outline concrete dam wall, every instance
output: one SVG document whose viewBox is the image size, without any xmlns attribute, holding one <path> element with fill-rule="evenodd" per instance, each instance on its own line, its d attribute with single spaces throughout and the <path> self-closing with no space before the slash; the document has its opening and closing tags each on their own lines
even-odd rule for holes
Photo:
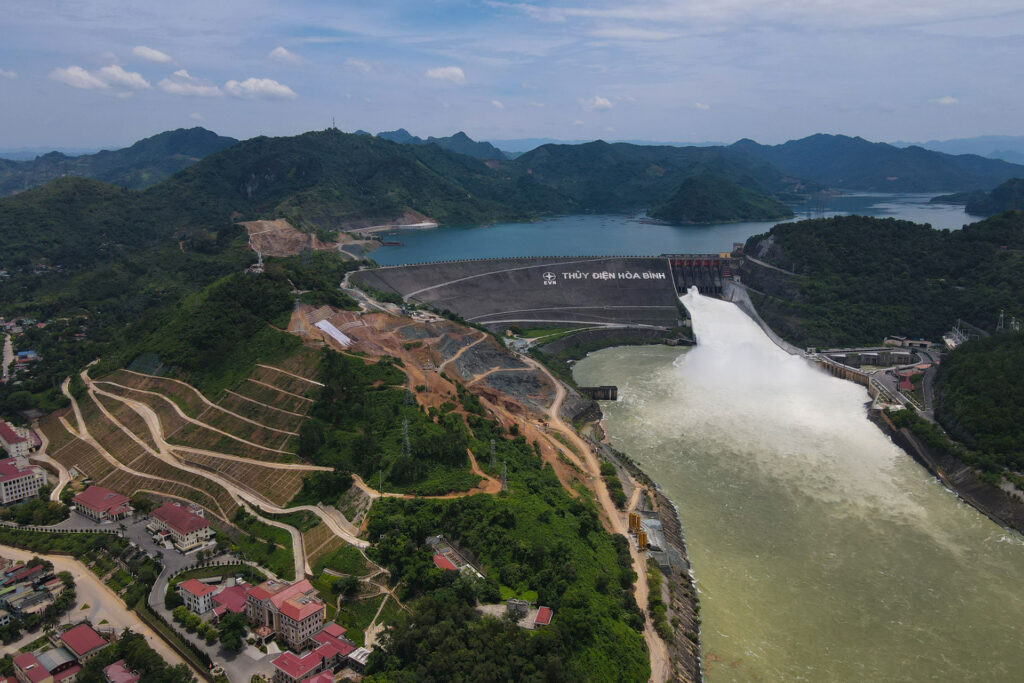
<svg viewBox="0 0 1024 683">
<path fill-rule="evenodd" d="M 440 310 L 449 310 L 470 321 L 498 329 L 506 326 L 585 325 L 667 328 L 681 325 L 681 319 L 671 262 L 667 257 L 558 257 L 554 258 L 518 258 L 424 264 L 381 268 L 352 274 L 351 279 L 382 291 L 397 293 L 408 301 L 423 303 Z"/>
</svg>

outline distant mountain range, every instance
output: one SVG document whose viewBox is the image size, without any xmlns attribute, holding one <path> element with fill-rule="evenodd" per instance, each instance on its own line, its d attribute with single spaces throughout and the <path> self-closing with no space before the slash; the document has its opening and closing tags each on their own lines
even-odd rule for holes
<svg viewBox="0 0 1024 683">
<path fill-rule="evenodd" d="M 898 147 L 918 146 L 927 149 L 948 154 L 974 154 L 990 158 L 999 159 L 1018 164 L 1024 164 L 1024 136 L 1006 136 L 989 135 L 976 137 L 945 140 L 933 140 L 926 142 L 910 142 L 898 141 L 891 144 Z"/>
<path fill-rule="evenodd" d="M 1014 177 L 1024 177 L 1024 166 L 970 154 L 954 156 L 917 147 L 900 148 L 886 143 L 873 143 L 858 137 L 819 134 L 773 146 L 761 145 L 749 139 L 740 140 L 728 148 L 771 164 L 785 173 L 831 187 L 853 190 L 887 192 L 922 192 L 987 189 Z"/>
<path fill-rule="evenodd" d="M 139 141 L 124 149 L 74 156 L 68 156 L 59 152 L 50 152 L 29 161 L 16 161 L 0 159 L 0 196 L 13 194 L 64 176 L 75 176 L 91 178 L 130 189 L 142 189 L 167 178 L 210 154 L 235 144 L 237 140 L 219 135 L 200 127 L 165 132 Z"/>
<path fill-rule="evenodd" d="M 505 160 L 509 158 L 499 149 L 487 142 L 478 142 L 473 140 L 461 131 L 451 136 L 439 138 L 434 136 L 423 139 L 413 135 L 403 128 L 397 130 L 380 132 L 377 137 L 401 144 L 411 144 L 418 145 L 435 144 L 444 149 L 460 154 L 484 160 Z"/>
</svg>

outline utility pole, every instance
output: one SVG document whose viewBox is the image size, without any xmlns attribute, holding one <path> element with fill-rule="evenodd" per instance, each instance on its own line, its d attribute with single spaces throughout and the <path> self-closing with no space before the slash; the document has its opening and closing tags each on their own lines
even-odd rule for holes
<svg viewBox="0 0 1024 683">
<path fill-rule="evenodd" d="M 502 472 L 501 477 L 501 491 L 507 491 L 507 460 L 503 460 Z"/>
<path fill-rule="evenodd" d="M 999 315 L 998 322 L 996 330 L 997 333 L 1004 331 L 1004 312 L 1001 308 Z"/>
<path fill-rule="evenodd" d="M 495 467 L 495 441 L 492 437 L 490 440 L 490 465 L 492 469 Z"/>
<path fill-rule="evenodd" d="M 408 418 L 403 416 L 403 452 L 405 456 L 409 456 L 411 452 L 408 430 Z"/>
</svg>

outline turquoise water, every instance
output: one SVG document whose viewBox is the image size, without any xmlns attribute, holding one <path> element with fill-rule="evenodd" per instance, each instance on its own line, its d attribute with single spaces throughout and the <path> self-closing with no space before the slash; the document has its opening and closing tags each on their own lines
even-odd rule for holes
<svg viewBox="0 0 1024 683">
<path fill-rule="evenodd" d="M 674 226 L 643 222 L 643 213 L 631 216 L 615 215 L 580 215 L 560 217 L 529 223 L 500 223 L 491 225 L 449 226 L 426 230 L 400 231 L 384 236 L 385 240 L 401 241 L 403 246 L 378 248 L 371 257 L 382 265 L 514 256 L 637 255 L 646 256 L 667 253 L 711 253 L 731 250 L 734 242 L 745 242 L 748 237 L 768 231 L 780 221 L 731 223 L 694 226 Z M 794 206 L 798 219 L 851 213 L 896 218 L 931 224 L 937 228 L 957 229 L 978 219 L 965 213 L 963 207 L 927 204 L 932 195 L 853 194 L 827 198 L 824 203 L 814 202 Z"/>
</svg>

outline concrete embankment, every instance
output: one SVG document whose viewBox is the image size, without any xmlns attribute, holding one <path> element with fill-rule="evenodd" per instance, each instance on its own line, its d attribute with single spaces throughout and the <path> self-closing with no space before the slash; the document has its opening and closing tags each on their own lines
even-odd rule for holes
<svg viewBox="0 0 1024 683">
<path fill-rule="evenodd" d="M 869 418 L 899 446 L 963 500 L 1002 526 L 1024 533 L 1024 503 L 1017 497 L 996 485 L 984 481 L 975 470 L 953 457 L 930 446 L 907 428 L 897 428 L 883 412 L 872 411 Z"/>
<path fill-rule="evenodd" d="M 703 672 L 701 667 L 699 601 L 685 542 L 682 525 L 676 505 L 664 495 L 658 485 L 627 456 L 604 443 L 587 438 L 588 443 L 599 454 L 626 470 L 637 482 L 647 487 L 652 493 L 652 507 L 659 514 L 666 543 L 670 546 L 666 550 L 673 562 L 668 570 L 662 569 L 667 579 L 669 616 L 673 629 L 673 637 L 667 644 L 671 663 L 670 680 L 688 683 L 696 683 L 703 680 Z"/>
</svg>

